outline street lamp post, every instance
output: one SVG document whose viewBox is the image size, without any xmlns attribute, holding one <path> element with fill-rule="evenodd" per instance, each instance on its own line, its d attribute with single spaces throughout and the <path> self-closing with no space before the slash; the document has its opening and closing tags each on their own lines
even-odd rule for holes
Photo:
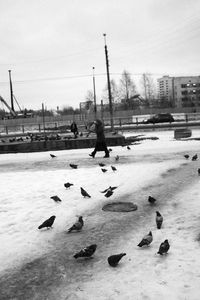
<svg viewBox="0 0 200 300">
<path fill-rule="evenodd" d="M 13 93 L 12 83 L 11 76 L 11 70 L 8 70 L 9 74 L 10 88 L 11 102 L 11 107 L 14 112 L 14 108 Z"/>
<path fill-rule="evenodd" d="M 94 110 L 95 120 L 97 117 L 97 113 L 96 98 L 96 94 L 95 79 L 95 74 L 94 76 L 95 67 L 93 67 L 93 86 L 94 100 Z"/>
<path fill-rule="evenodd" d="M 107 80 L 108 90 L 109 104 L 110 118 L 111 130 L 113 131 L 114 128 L 113 123 L 113 113 L 112 98 L 111 89 L 110 80 L 109 69 L 108 52 L 106 42 L 106 35 L 104 32 L 103 37 L 104 35 L 105 49 L 106 64 L 107 76 Z"/>
</svg>

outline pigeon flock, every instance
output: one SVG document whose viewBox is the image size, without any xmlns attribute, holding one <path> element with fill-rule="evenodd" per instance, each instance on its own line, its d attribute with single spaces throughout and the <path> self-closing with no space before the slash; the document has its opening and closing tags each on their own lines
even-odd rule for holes
<svg viewBox="0 0 200 300">
<path fill-rule="evenodd" d="M 91 258 L 95 252 L 97 248 L 97 244 L 92 244 L 82 249 L 75 253 L 73 257 L 76 259 L 81 258 Z M 144 235 L 140 241 L 137 246 L 141 248 L 145 247 L 149 247 L 153 240 L 153 236 L 152 231 L 149 231 L 148 234 Z M 112 267 L 116 267 L 120 261 L 127 253 L 120 253 L 112 255 L 107 258 L 108 264 Z M 67 230 L 67 233 L 76 232 L 80 232 L 84 225 L 83 217 L 79 216 L 77 221 Z M 167 254 L 170 248 L 170 245 L 168 239 L 166 239 L 161 243 L 157 253 L 162 256 L 163 254 Z M 54 222 L 57 217 L 53 215 L 48 219 L 43 222 L 37 229 L 44 229 L 42 228 L 48 229 L 52 228 Z M 110 186 L 101 192 L 107 199 L 114 194 L 114 190 L 118 188 L 117 186 Z M 157 229 L 161 229 L 163 222 L 163 217 L 159 211 L 156 211 L 155 221 Z M 147 200 L 151 206 L 156 205 L 157 199 L 150 195 Z M 81 195 L 84 197 L 91 198 L 87 191 L 82 187 L 80 187 Z M 56 202 L 60 202 L 62 201 L 56 194 L 53 196 L 49 197 Z M 75 184 L 68 182 L 64 184 L 64 188 L 68 189 Z M 101 168 L 102 172 L 109 171 L 103 167 L 107 166 L 102 163 L 98 163 Z M 70 168 L 77 169 L 79 165 L 73 164 L 69 164 Z M 198 155 L 196 154 L 191 158 L 192 162 L 198 159 Z M 183 156 L 188 160 L 190 156 L 187 153 Z M 111 165 L 111 169 L 114 171 L 117 171 L 117 168 Z M 119 156 L 115 156 L 115 161 L 119 161 Z M 57 157 L 52 154 L 49 155 L 53 158 Z M 200 175 L 200 168 L 196 171 L 198 171 L 198 175 Z"/>
</svg>

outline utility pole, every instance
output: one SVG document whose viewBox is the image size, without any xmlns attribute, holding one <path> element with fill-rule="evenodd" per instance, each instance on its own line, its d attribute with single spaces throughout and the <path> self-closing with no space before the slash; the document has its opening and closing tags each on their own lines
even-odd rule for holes
<svg viewBox="0 0 200 300">
<path fill-rule="evenodd" d="M 44 107 L 44 103 L 42 103 L 42 115 L 43 123 L 44 137 L 45 135 L 45 116 Z"/>
<path fill-rule="evenodd" d="M 96 95 L 95 80 L 95 74 L 94 76 L 95 67 L 93 67 L 93 86 L 94 100 L 94 110 L 95 120 L 97 117 L 97 112 L 96 99 Z"/>
<path fill-rule="evenodd" d="M 14 108 L 13 93 L 12 85 L 11 76 L 11 70 L 8 70 L 9 74 L 10 88 L 11 102 L 11 107 L 13 111 L 15 111 Z"/>
<path fill-rule="evenodd" d="M 103 111 L 103 100 L 101 100 L 101 116 L 102 122 L 104 118 Z"/>
<path fill-rule="evenodd" d="M 107 79 L 108 91 L 109 103 L 110 117 L 111 131 L 115 130 L 114 129 L 113 122 L 113 111 L 112 100 L 111 87 L 110 82 L 109 67 L 108 52 L 106 42 L 106 35 L 104 32 L 103 37 L 104 35 L 105 49 L 106 65 L 107 75 Z"/>
<path fill-rule="evenodd" d="M 147 85 L 146 74 L 143 74 L 143 76 L 144 88 L 145 100 L 147 100 Z"/>
</svg>

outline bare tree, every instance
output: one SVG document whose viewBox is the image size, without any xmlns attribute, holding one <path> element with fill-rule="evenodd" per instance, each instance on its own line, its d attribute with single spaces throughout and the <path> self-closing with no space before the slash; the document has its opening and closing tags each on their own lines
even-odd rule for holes
<svg viewBox="0 0 200 300">
<path fill-rule="evenodd" d="M 94 95 L 92 90 L 88 90 L 86 94 L 85 99 L 86 100 L 85 103 L 85 109 L 87 110 L 91 109 L 91 107 L 94 101 Z"/>
<path fill-rule="evenodd" d="M 152 77 L 151 74 L 147 73 L 144 73 L 143 75 L 142 73 L 141 84 L 143 91 L 143 96 L 146 101 L 150 101 L 154 99 L 155 97 L 155 85 Z"/>
<path fill-rule="evenodd" d="M 131 75 L 128 71 L 124 70 L 122 74 L 122 76 L 120 80 L 119 89 L 119 93 L 122 99 L 126 99 L 128 103 L 128 101 L 136 94 L 136 86 L 134 82 L 131 77 Z"/>
<path fill-rule="evenodd" d="M 111 91 L 112 99 L 112 103 L 115 103 L 119 101 L 119 94 L 118 87 L 114 79 L 111 79 L 110 81 Z M 108 94 L 108 86 L 107 84 L 105 88 L 104 88 L 102 97 L 105 103 L 109 103 Z"/>
<path fill-rule="evenodd" d="M 88 101 L 92 101 L 93 103 L 94 99 L 94 95 L 92 90 L 88 90 L 85 97 L 86 103 Z"/>
</svg>

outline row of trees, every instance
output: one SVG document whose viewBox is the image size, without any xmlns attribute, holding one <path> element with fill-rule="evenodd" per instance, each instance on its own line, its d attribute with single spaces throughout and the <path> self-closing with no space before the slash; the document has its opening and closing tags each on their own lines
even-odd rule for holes
<svg viewBox="0 0 200 300">
<path fill-rule="evenodd" d="M 144 73 L 140 79 L 141 93 L 139 94 L 135 83 L 132 78 L 130 73 L 126 70 L 124 70 L 118 83 L 113 79 L 110 81 L 112 97 L 113 104 L 121 104 L 121 106 L 125 106 L 128 108 L 133 108 L 138 105 L 149 106 L 151 101 L 156 98 L 156 91 L 155 84 L 152 77 L 150 73 Z M 89 103 L 92 103 L 94 99 L 94 95 L 92 90 L 88 90 L 84 100 Z M 101 98 L 105 104 L 108 103 L 108 89 L 107 84 L 102 92 Z"/>
<path fill-rule="evenodd" d="M 132 109 L 136 108 L 140 106 L 145 107 L 153 106 L 162 107 L 167 107 L 171 105 L 166 101 L 162 101 L 162 104 L 158 99 L 157 101 L 155 84 L 152 75 L 148 73 L 143 73 L 139 81 L 140 87 L 140 92 L 139 94 L 135 83 L 130 74 L 127 70 L 124 70 L 121 75 L 121 77 L 117 83 L 113 78 L 110 82 L 111 86 L 112 99 L 113 105 L 115 110 L 121 110 Z M 49 110 L 45 109 L 45 116 L 52 116 L 56 114 L 63 115 L 80 114 L 80 107 L 75 109 L 70 106 L 66 106 L 61 109 L 57 107 L 57 111 Z M 83 103 L 85 107 L 85 110 L 89 110 L 91 106 L 94 102 L 94 95 L 93 90 L 88 90 Z M 109 110 L 108 102 L 108 89 L 107 84 L 102 92 L 101 98 L 104 104 L 104 110 Z M 35 116 L 42 116 L 42 110 L 26 110 L 26 112 L 31 113 Z M 2 109 L 0 109 L 0 116 L 2 119 L 5 115 L 5 111 Z"/>
</svg>

